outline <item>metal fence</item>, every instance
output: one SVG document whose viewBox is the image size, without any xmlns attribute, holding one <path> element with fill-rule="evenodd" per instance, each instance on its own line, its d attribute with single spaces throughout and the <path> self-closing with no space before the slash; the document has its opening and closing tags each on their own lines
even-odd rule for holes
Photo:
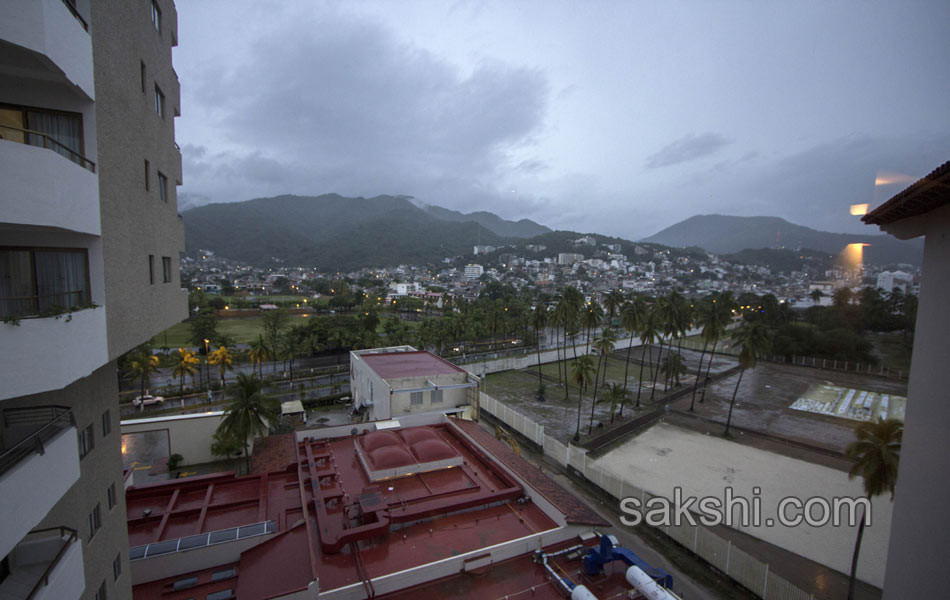
<svg viewBox="0 0 950 600">
<path fill-rule="evenodd" d="M 658 526 L 666 535 L 694 553 L 757 595 L 767 600 L 814 600 L 814 596 L 802 590 L 785 579 L 769 570 L 769 565 L 755 558 L 709 528 L 684 522 L 676 526 Z M 627 497 L 639 497 L 643 507 L 654 495 L 627 482 L 596 466 L 585 450 L 569 443 L 565 445 L 544 433 L 544 426 L 482 392 L 480 396 L 480 408 L 542 448 L 544 453 L 563 466 L 570 466 L 587 480 L 617 500 Z"/>
</svg>

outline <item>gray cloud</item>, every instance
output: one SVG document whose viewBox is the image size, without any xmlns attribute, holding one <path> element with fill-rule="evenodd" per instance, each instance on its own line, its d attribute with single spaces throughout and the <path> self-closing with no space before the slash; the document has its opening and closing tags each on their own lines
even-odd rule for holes
<svg viewBox="0 0 950 600">
<path fill-rule="evenodd" d="M 258 41 L 248 60 L 223 73 L 210 74 L 196 92 L 196 99 L 215 115 L 218 134 L 235 150 L 214 153 L 199 147 L 185 148 L 186 193 L 226 196 L 215 201 L 246 199 L 249 193 L 261 194 L 334 192 L 363 195 L 406 193 L 450 207 L 470 208 L 473 201 L 500 203 L 501 195 L 483 182 L 501 177 L 508 168 L 536 172 L 545 166 L 538 159 L 512 158 L 514 152 L 530 147 L 543 122 L 549 94 L 545 75 L 541 71 L 485 60 L 468 73 L 417 47 L 398 43 L 390 31 L 371 21 L 331 16 L 315 36 L 311 24 L 281 30 Z"/>
<path fill-rule="evenodd" d="M 646 167 L 654 169 L 686 162 L 714 154 L 722 148 L 728 145 L 732 142 L 719 134 L 712 132 L 708 132 L 697 135 L 689 134 L 669 144 L 647 158 Z"/>
</svg>

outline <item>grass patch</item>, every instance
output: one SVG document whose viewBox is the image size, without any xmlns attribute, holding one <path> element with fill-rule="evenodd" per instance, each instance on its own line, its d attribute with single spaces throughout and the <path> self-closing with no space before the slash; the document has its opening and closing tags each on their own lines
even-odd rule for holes
<svg viewBox="0 0 950 600">
<path fill-rule="evenodd" d="M 238 344 L 248 344 L 264 332 L 261 316 L 236 319 L 219 319 L 218 330 L 221 334 L 231 337 Z M 189 322 L 183 321 L 152 338 L 151 343 L 153 347 L 174 349 L 183 346 L 192 346 Z M 293 323 L 293 318 L 287 320 Z"/>
</svg>

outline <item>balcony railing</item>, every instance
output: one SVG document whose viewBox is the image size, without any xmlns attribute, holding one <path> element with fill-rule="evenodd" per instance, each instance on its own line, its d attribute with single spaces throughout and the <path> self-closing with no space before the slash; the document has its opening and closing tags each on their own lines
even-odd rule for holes
<svg viewBox="0 0 950 600">
<path fill-rule="evenodd" d="M 50 317 L 79 309 L 88 304 L 88 294 L 84 289 L 53 294 L 36 296 L 24 296 L 6 297 L 0 296 L 0 318 Z"/>
<path fill-rule="evenodd" d="M 48 149 L 52 150 L 94 173 L 96 169 L 95 163 L 77 152 L 71 149 L 44 133 L 0 124 L 0 139 Z"/>
<path fill-rule="evenodd" d="M 51 528 L 31 530 L 30 535 L 53 532 L 58 530 L 60 539 L 63 539 L 63 544 L 52 559 L 47 565 L 43 573 L 30 592 L 23 600 L 32 600 L 43 587 L 49 584 L 49 580 L 50 576 L 65 554 L 71 544 L 75 542 L 78 538 L 77 531 L 68 527 L 62 526 Z"/>
<path fill-rule="evenodd" d="M 60 432 L 70 427 L 75 427 L 75 420 L 70 407 L 50 405 L 24 408 L 4 409 L 3 414 L 4 428 L 28 428 L 32 425 L 38 426 L 21 441 L 8 449 L 4 449 L 0 457 L 0 477 L 25 458 L 35 452 L 41 455 L 45 453 L 45 445 Z"/>
</svg>

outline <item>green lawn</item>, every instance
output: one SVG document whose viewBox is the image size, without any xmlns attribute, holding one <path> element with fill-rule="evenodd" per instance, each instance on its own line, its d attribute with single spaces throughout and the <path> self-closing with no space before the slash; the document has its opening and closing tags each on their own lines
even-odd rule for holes
<svg viewBox="0 0 950 600">
<path fill-rule="evenodd" d="M 262 319 L 258 317 L 235 319 L 221 319 L 218 324 L 218 331 L 223 334 L 232 337 L 236 343 L 248 343 L 254 340 L 263 332 Z M 175 325 L 154 337 L 151 342 L 153 347 L 161 348 L 166 346 L 172 348 L 191 345 L 190 336 L 190 326 L 184 321 Z M 292 323 L 295 319 L 287 319 Z"/>
</svg>

